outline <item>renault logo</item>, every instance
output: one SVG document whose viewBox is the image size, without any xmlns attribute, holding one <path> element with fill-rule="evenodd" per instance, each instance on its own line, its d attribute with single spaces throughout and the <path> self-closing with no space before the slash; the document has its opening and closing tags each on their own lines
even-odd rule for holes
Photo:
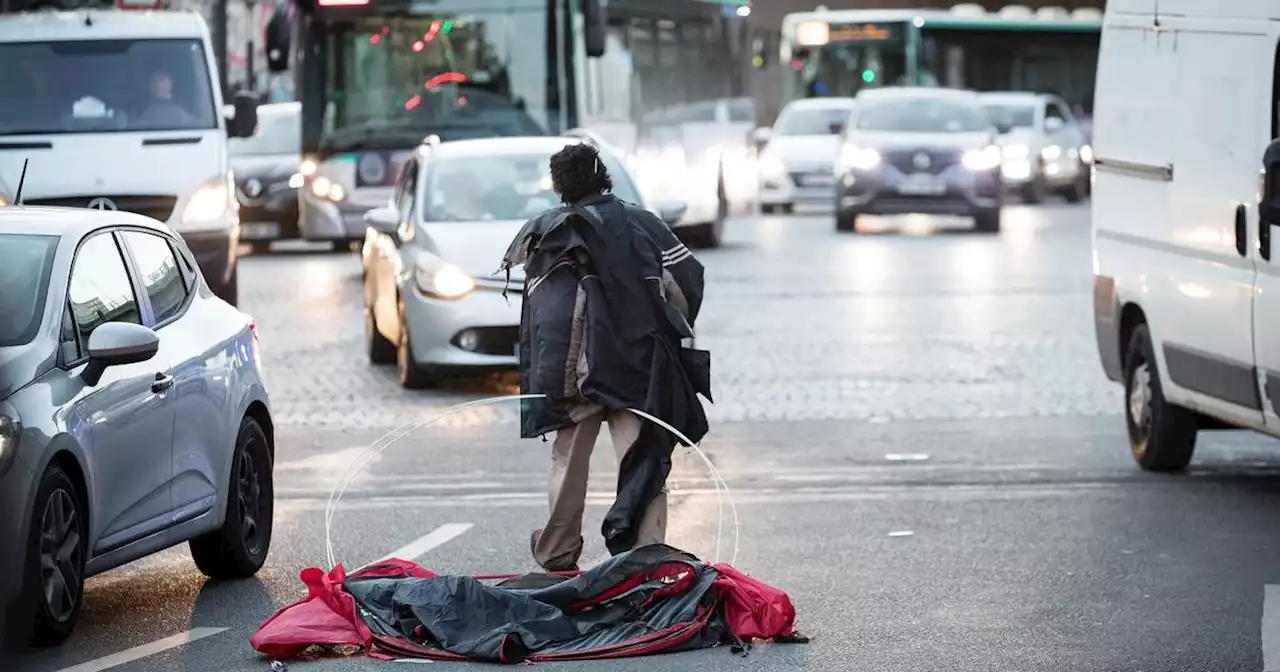
<svg viewBox="0 0 1280 672">
<path fill-rule="evenodd" d="M 91 209 L 117 211 L 118 209 L 117 205 L 110 199 L 105 197 L 98 197 L 93 199 L 88 203 L 87 208 Z"/>
<path fill-rule="evenodd" d="M 913 165 L 918 169 L 923 170 L 929 168 L 931 165 L 931 160 L 928 154 L 923 152 L 921 152 L 914 155 L 913 160 Z"/>
</svg>

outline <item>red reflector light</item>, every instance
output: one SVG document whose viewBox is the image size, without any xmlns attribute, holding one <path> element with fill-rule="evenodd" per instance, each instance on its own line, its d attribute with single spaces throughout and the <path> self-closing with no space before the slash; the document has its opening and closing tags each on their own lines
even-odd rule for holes
<svg viewBox="0 0 1280 672">
<path fill-rule="evenodd" d="M 368 5 L 370 0 L 317 0 L 317 5 L 324 7 L 357 6 L 363 6 Z"/>
</svg>

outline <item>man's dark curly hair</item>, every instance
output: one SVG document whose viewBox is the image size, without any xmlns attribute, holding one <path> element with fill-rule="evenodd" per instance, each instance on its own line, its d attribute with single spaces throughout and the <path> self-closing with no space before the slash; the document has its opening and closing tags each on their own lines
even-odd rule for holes
<svg viewBox="0 0 1280 672">
<path fill-rule="evenodd" d="M 554 190 L 564 203 L 574 203 L 586 197 L 606 193 L 612 189 L 613 183 L 604 164 L 600 159 L 597 149 L 588 144 L 580 143 L 567 146 L 550 157 L 550 171 Z"/>
</svg>

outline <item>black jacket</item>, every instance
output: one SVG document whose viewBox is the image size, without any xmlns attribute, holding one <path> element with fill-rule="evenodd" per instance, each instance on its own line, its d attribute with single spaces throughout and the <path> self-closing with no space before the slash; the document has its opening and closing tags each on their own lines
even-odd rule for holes
<svg viewBox="0 0 1280 672">
<path fill-rule="evenodd" d="M 520 336 L 521 392 L 546 394 L 547 399 L 527 400 L 522 406 L 522 437 L 530 438 L 573 425 L 572 409 L 588 402 L 609 410 L 638 409 L 665 421 L 697 443 L 707 432 L 707 419 L 697 394 L 710 398 L 710 353 L 681 346 L 682 339 L 693 337 L 692 327 L 700 310 L 704 286 L 703 268 L 658 216 L 607 194 L 546 211 L 530 220 L 512 242 L 502 264 L 505 270 L 522 263 L 526 273 Z M 602 532 L 612 553 L 628 550 L 635 543 L 637 528 L 647 506 L 660 493 L 671 467 L 671 454 L 678 440 L 661 426 L 646 420 L 620 468 L 617 499 L 604 520 Z M 687 317 L 664 294 L 664 278 L 677 287 L 687 308 Z"/>
</svg>

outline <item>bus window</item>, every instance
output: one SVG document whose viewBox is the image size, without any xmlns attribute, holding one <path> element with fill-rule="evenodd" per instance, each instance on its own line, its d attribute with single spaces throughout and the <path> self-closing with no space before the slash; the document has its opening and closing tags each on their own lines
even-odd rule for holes
<svg viewBox="0 0 1280 672">
<path fill-rule="evenodd" d="M 806 97 L 851 97 L 864 88 L 874 88 L 904 84 L 907 71 L 903 24 L 887 24 L 879 26 L 866 25 L 850 26 L 833 25 L 831 29 L 832 41 L 822 47 L 811 49 L 800 64 Z M 847 39 L 836 39 L 843 34 Z"/>
</svg>

